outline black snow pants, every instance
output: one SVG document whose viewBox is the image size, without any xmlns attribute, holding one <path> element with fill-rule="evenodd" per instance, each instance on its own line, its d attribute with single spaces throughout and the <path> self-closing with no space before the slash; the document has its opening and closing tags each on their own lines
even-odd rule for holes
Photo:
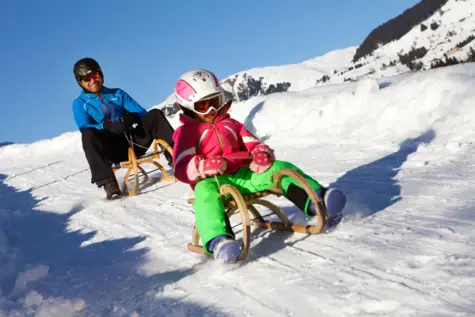
<svg viewBox="0 0 475 317">
<path fill-rule="evenodd" d="M 87 128 L 82 131 L 82 143 L 86 158 L 89 164 L 91 172 L 91 183 L 95 183 L 98 187 L 102 187 L 106 183 L 114 180 L 115 176 L 112 170 L 111 165 L 115 163 L 128 160 L 128 152 L 129 144 L 125 135 L 111 134 L 103 130 L 99 130 L 94 128 Z M 131 131 L 132 139 L 138 146 L 134 144 L 134 150 L 137 156 L 143 155 L 154 140 L 159 138 L 164 140 L 173 148 L 173 141 L 172 137 L 174 130 L 162 111 L 158 109 L 153 109 L 144 116 L 140 125 Z"/>
</svg>

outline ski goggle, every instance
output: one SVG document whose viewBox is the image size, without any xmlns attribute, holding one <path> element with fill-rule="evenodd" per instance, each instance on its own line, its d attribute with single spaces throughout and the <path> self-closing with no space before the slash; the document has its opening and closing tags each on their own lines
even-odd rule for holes
<svg viewBox="0 0 475 317">
<path fill-rule="evenodd" d="M 89 82 L 94 79 L 96 80 L 100 78 L 100 76 L 99 72 L 95 72 L 86 76 L 81 76 L 80 79 L 85 82 Z"/>
<path fill-rule="evenodd" d="M 194 103 L 194 105 L 193 109 L 196 113 L 205 115 L 209 113 L 213 110 L 218 111 L 223 107 L 223 101 L 222 94 L 220 94 L 208 99 L 200 100 Z"/>
</svg>

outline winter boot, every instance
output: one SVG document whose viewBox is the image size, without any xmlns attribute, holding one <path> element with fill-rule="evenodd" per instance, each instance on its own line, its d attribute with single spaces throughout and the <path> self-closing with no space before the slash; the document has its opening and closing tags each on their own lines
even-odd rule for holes
<svg viewBox="0 0 475 317">
<path fill-rule="evenodd" d="M 237 242 L 228 236 L 219 236 L 213 239 L 212 239 L 209 245 L 209 249 L 213 252 L 215 260 L 217 260 L 225 264 L 235 263 L 240 255 L 240 247 Z"/>
<path fill-rule="evenodd" d="M 117 180 L 114 177 L 114 179 L 106 183 L 105 183 L 103 187 L 106 193 L 106 198 L 109 200 L 111 200 L 122 197 L 122 193 L 119 187 Z"/>
<path fill-rule="evenodd" d="M 316 191 L 318 197 L 323 203 L 327 210 L 328 214 L 327 230 L 335 227 L 341 222 L 342 216 L 342 212 L 346 204 L 346 198 L 344 194 L 340 190 L 332 188 L 321 188 Z M 311 214 L 316 214 L 315 204 L 311 203 L 307 211 Z"/>
</svg>

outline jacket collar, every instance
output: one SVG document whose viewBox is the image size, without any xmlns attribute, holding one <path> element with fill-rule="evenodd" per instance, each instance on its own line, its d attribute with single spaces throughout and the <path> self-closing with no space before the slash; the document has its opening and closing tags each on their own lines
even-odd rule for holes
<svg viewBox="0 0 475 317">
<path fill-rule="evenodd" d="M 91 93 L 84 90 L 82 91 L 81 92 L 81 96 L 85 96 L 87 98 L 93 98 L 97 97 L 97 94 L 95 93 Z M 110 92 L 111 90 L 110 88 L 103 86 L 100 92 L 98 93 L 102 95 L 103 94 Z"/>
</svg>

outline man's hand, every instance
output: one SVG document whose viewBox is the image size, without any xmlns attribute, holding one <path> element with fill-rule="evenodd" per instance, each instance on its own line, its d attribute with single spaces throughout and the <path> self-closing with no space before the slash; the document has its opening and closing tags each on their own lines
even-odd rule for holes
<svg viewBox="0 0 475 317">
<path fill-rule="evenodd" d="M 103 125 L 104 130 L 110 133 L 115 134 L 121 134 L 125 132 L 126 128 L 123 122 L 114 122 L 110 120 L 108 120 L 104 122 Z"/>
<path fill-rule="evenodd" d="M 139 124 L 141 123 L 141 119 L 138 113 L 128 112 L 121 116 L 120 120 L 124 125 L 126 128 L 130 128 L 135 124 Z"/>
</svg>

